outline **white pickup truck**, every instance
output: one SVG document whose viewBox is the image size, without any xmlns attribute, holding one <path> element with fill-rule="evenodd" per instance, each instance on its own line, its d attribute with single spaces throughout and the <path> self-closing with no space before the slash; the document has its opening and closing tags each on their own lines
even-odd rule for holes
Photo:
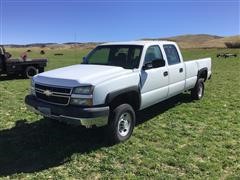
<svg viewBox="0 0 240 180">
<path fill-rule="evenodd" d="M 98 126 L 96 127 L 106 126 L 109 137 L 115 143 L 127 140 L 131 135 L 133 131 L 136 119 L 135 112 L 167 99 L 183 92 L 187 90 L 191 91 L 193 99 L 201 99 L 204 94 L 204 82 L 211 77 L 211 58 L 202 59 L 184 62 L 181 54 L 179 48 L 176 43 L 168 41 L 132 41 L 130 42 L 124 42 L 106 43 L 98 46 L 85 57 L 82 64 L 62 68 L 38 74 L 32 78 L 30 95 L 26 95 L 25 102 L 32 111 L 50 119 L 55 119 L 69 123 L 77 123 L 86 127 Z"/>
</svg>

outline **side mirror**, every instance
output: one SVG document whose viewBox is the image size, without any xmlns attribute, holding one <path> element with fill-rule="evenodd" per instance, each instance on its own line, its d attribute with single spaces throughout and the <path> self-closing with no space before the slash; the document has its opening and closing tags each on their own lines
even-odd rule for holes
<svg viewBox="0 0 240 180">
<path fill-rule="evenodd" d="M 151 62 L 144 64 L 145 65 L 141 68 L 144 70 L 155 68 L 162 67 L 166 66 L 165 65 L 165 61 L 162 59 L 156 59 Z"/>
<path fill-rule="evenodd" d="M 142 69 L 145 70 L 152 69 L 153 67 L 153 66 L 152 62 L 148 63 L 147 63 L 143 65 Z"/>
<path fill-rule="evenodd" d="M 165 61 L 162 59 L 156 59 L 152 61 L 153 66 L 154 68 L 163 67 L 165 66 Z"/>
</svg>

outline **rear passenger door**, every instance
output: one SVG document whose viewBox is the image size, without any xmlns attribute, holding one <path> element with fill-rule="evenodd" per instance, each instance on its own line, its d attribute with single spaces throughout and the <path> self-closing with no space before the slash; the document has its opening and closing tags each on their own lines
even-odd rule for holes
<svg viewBox="0 0 240 180">
<path fill-rule="evenodd" d="M 141 109 L 147 107 L 156 103 L 167 97 L 168 93 L 168 83 L 167 68 L 166 63 L 164 60 L 163 57 L 162 53 L 160 49 L 159 45 L 152 45 L 154 46 L 149 46 L 147 50 L 146 51 L 144 62 L 144 67 L 148 66 L 148 68 L 143 68 L 141 71 L 141 93 L 142 97 L 141 98 L 142 100 L 141 105 Z M 162 61 L 164 61 L 166 65 L 161 65 L 161 67 L 157 67 L 152 66 L 154 60 L 157 60 L 157 62 Z"/>
<path fill-rule="evenodd" d="M 169 91 L 168 96 L 170 97 L 178 94 L 184 91 L 185 83 L 185 67 L 183 62 L 182 64 L 180 57 L 176 48 L 175 45 L 171 44 L 167 45 L 163 45 L 163 46 L 166 56 L 168 64 L 169 80 Z"/>
</svg>

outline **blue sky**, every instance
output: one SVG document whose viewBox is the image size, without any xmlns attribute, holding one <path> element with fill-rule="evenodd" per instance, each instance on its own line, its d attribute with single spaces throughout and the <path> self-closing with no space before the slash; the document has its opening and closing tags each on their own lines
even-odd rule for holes
<svg viewBox="0 0 240 180">
<path fill-rule="evenodd" d="M 100 42 L 107 41 L 114 41 L 133 40 L 147 37 L 151 38 L 166 37 L 184 34 L 211 34 L 225 36 L 240 34 L 240 25 L 239 18 L 240 14 L 239 0 L 204 0 L 200 1 L 188 0 L 158 0 L 128 0 L 98 0 L 40 0 L 0 0 L 1 4 L 0 43 L 7 44 L 11 43 L 22 44 L 41 42 L 55 42 L 59 43 L 73 41 L 83 42 L 96 41 Z"/>
</svg>

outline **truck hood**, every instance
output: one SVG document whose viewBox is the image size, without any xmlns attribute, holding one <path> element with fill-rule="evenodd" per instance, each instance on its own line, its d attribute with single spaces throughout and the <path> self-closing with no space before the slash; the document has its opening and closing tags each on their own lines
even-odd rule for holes
<svg viewBox="0 0 240 180">
<path fill-rule="evenodd" d="M 110 66 L 98 65 L 93 65 L 81 64 L 79 65 L 75 65 L 57 69 L 38 74 L 38 75 L 34 76 L 34 81 L 38 83 L 45 84 L 60 86 L 70 87 L 74 87 L 87 84 L 96 85 L 104 81 L 126 74 L 130 73 L 134 70 L 125 69 L 121 67 Z"/>
</svg>

